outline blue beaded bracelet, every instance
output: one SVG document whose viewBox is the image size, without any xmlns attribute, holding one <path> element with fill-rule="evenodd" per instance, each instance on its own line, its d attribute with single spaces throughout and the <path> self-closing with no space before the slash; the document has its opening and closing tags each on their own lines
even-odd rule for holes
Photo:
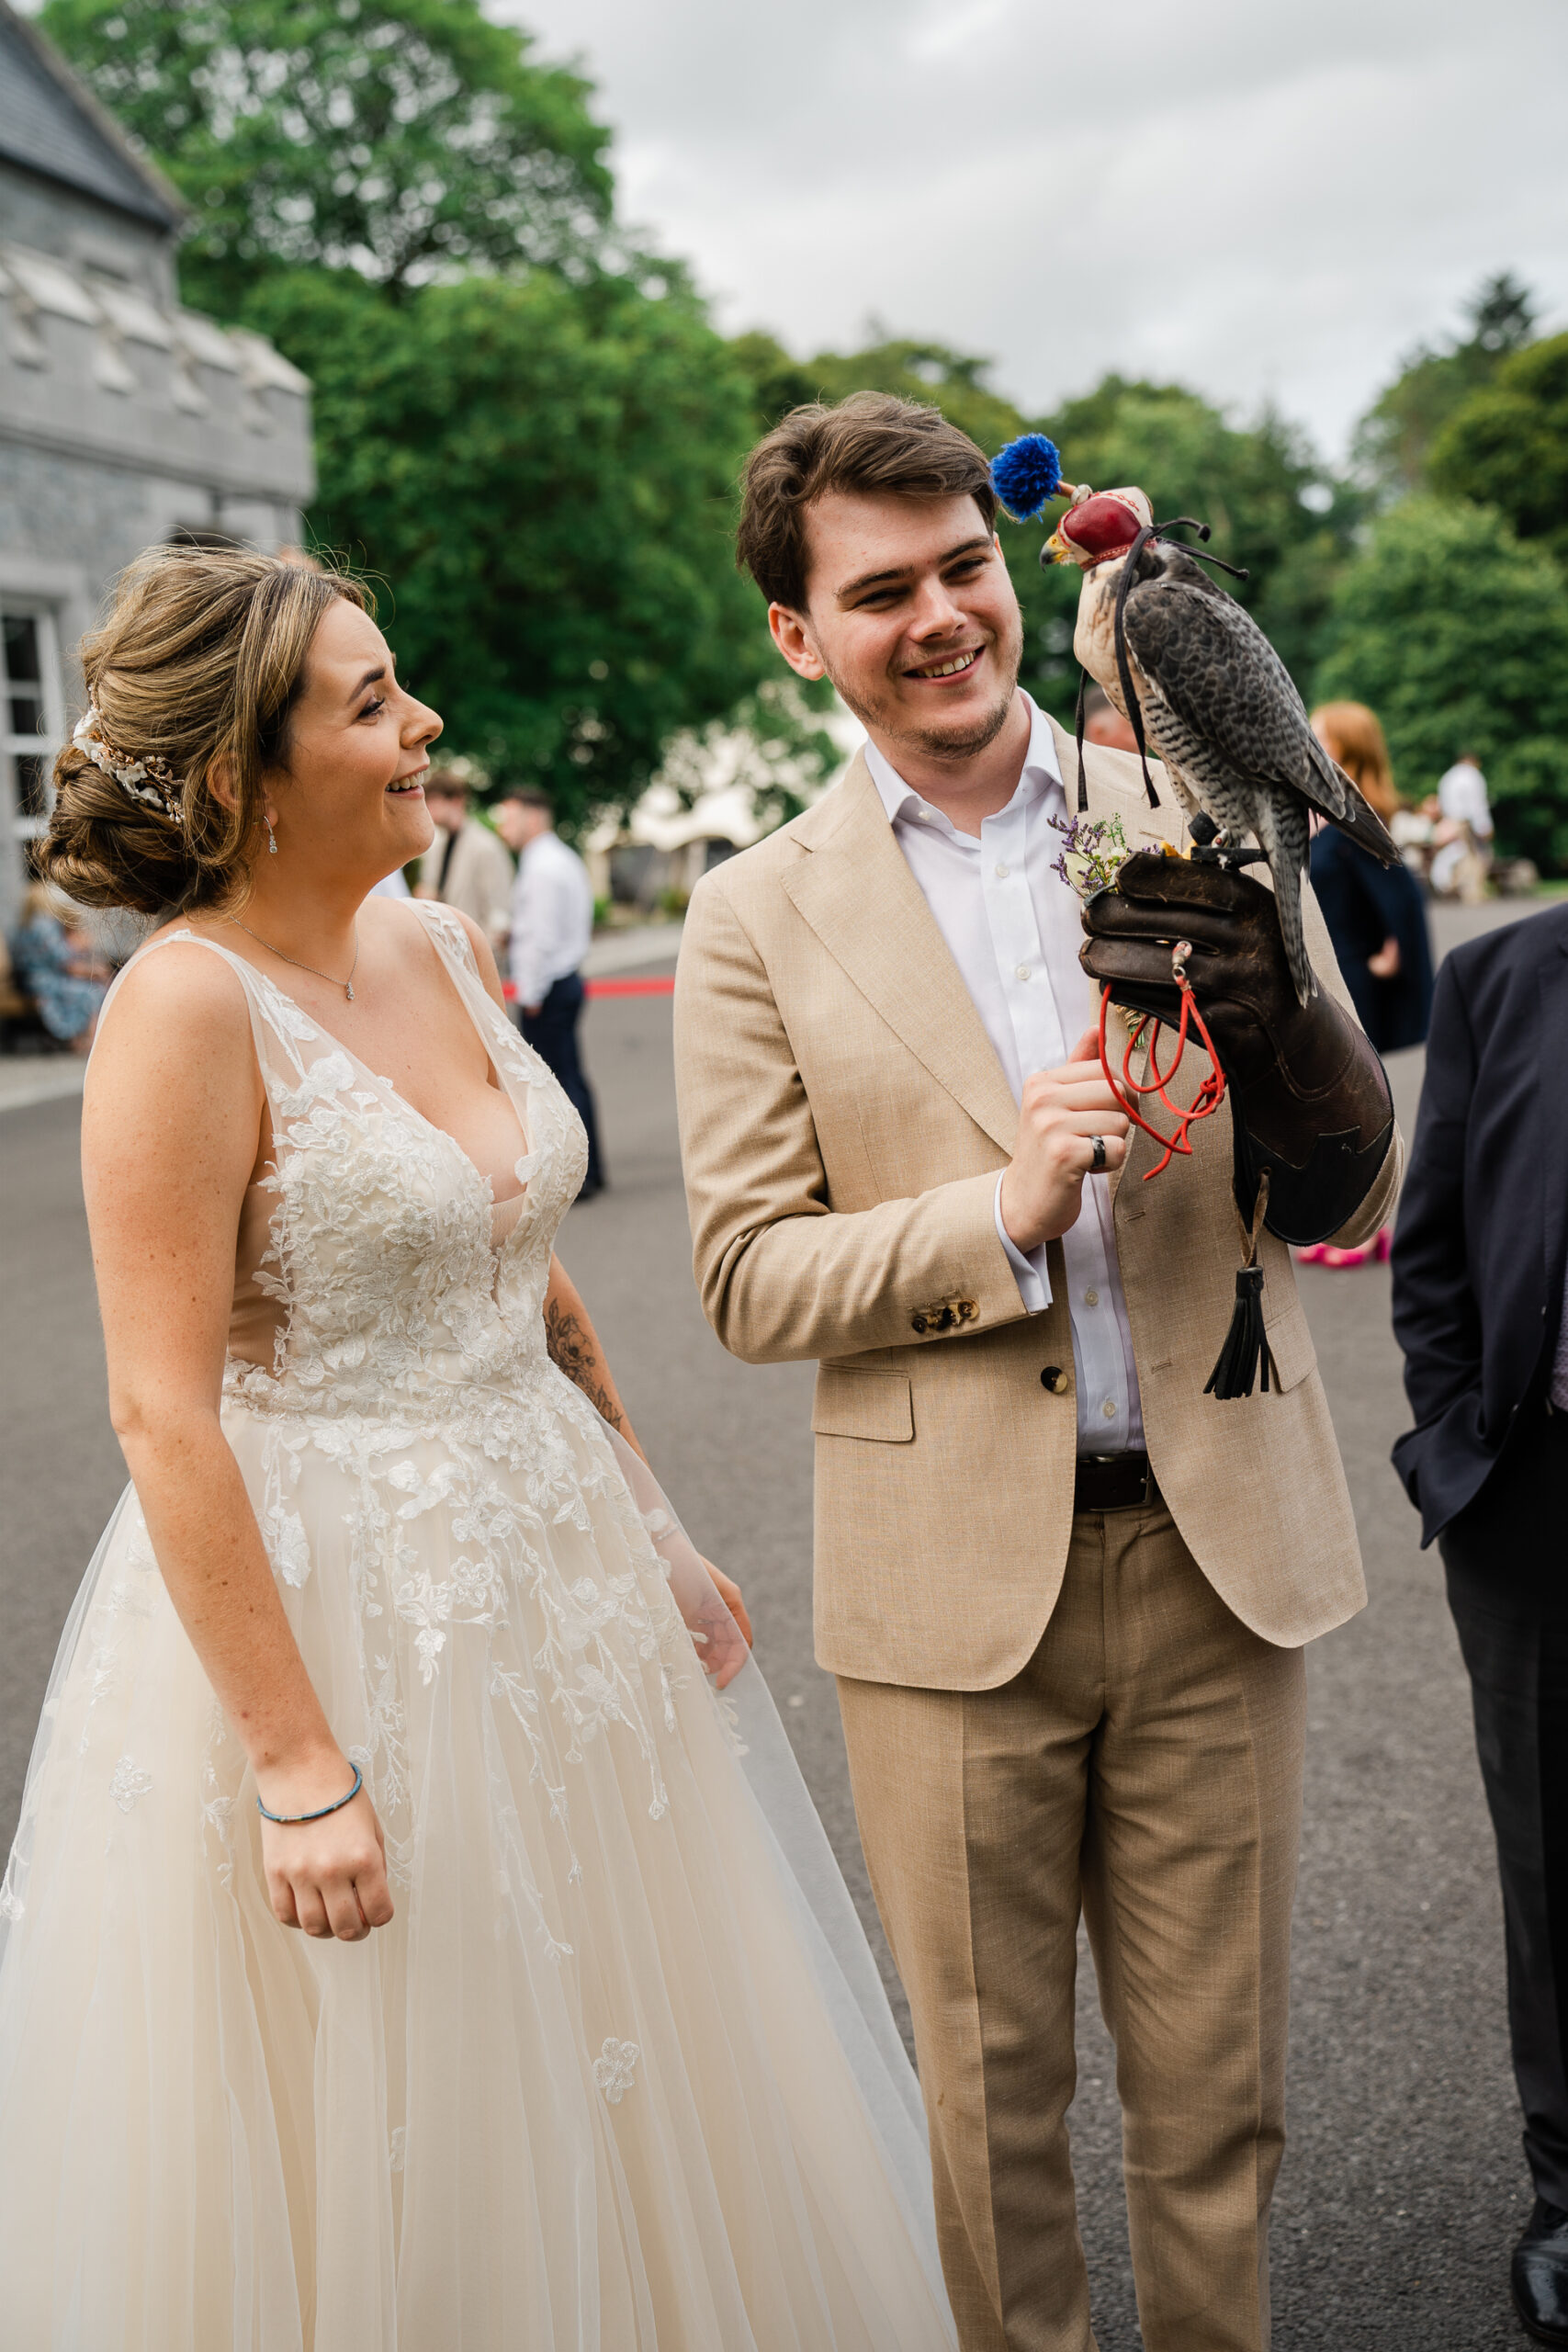
<svg viewBox="0 0 1568 2352">
<path fill-rule="evenodd" d="M 265 1819 L 280 1826 L 299 1826 L 323 1818 L 347 1806 L 360 1792 L 363 1782 L 360 1768 L 355 1765 L 353 1786 L 344 1797 L 328 1805 L 312 1812 L 294 1816 L 278 1815 L 268 1809 L 258 1795 L 256 1800 L 258 1811 Z"/>
</svg>

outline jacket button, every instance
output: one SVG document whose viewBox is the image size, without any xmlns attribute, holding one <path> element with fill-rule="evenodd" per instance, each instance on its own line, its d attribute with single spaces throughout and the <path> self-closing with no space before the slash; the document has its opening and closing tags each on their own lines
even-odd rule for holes
<svg viewBox="0 0 1568 2352">
<path fill-rule="evenodd" d="M 1067 1375 L 1062 1368 L 1055 1365 L 1049 1365 L 1043 1369 L 1040 1376 L 1042 1385 L 1049 1393 L 1058 1396 L 1066 1395 L 1069 1385 Z"/>
</svg>

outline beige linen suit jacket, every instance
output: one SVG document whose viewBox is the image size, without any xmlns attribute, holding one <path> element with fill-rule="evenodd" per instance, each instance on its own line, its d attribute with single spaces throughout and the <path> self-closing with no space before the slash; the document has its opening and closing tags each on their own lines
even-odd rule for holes
<svg viewBox="0 0 1568 2352">
<path fill-rule="evenodd" d="M 493 947 L 505 941 L 509 930 L 514 874 L 513 860 L 504 843 L 487 825 L 472 816 L 466 820 L 454 843 L 444 894 L 445 900 L 478 922 Z M 419 862 L 419 883 L 434 892 L 438 887 L 448 836 L 438 827 L 435 841 Z"/>
<path fill-rule="evenodd" d="M 819 1358 L 816 1395 L 816 1650 L 825 1668 L 854 1679 L 953 1690 L 992 1689 L 1020 1673 L 1039 1643 L 1061 1587 L 1073 1516 L 1077 1423 L 1072 1343 L 1060 1248 L 1048 1251 L 1053 1305 L 1028 1316 L 994 1225 L 996 1178 L 1013 1150 L 1018 1108 L 977 1012 L 897 842 L 863 755 L 843 780 L 801 818 L 702 879 L 686 919 L 675 990 L 676 1076 L 696 1277 L 707 1318 L 727 1348 L 748 1362 Z M 1183 1539 L 1222 1599 L 1256 1634 L 1279 1645 L 1300 1645 L 1355 1613 L 1366 1600 L 1352 1511 L 1288 1249 L 1263 1236 L 1266 1322 L 1280 1388 L 1220 1404 L 1202 1392 L 1231 1318 L 1240 1252 L 1228 1106 L 1193 1130 L 1193 1155 L 1145 1183 L 1156 1154 L 1140 1133 L 1114 1190 L 1115 1229 L 1152 1466 Z M 1159 770 L 1160 809 L 1150 810 L 1134 758 L 1090 745 L 1085 758 L 1090 815 L 1119 814 L 1134 847 L 1183 840 L 1183 819 Z M 1401 1161 L 1397 1142 L 1345 1239 L 1373 1232 L 1394 1200 Z M 1322 917 L 1307 894 L 1307 947 L 1322 980 L 1348 1005 Z M 1175 1094 L 1190 1101 L 1208 1064 L 1190 1052 Z M 1055 729 L 1062 775 L 1077 781 L 1073 740 Z M 1042 1383 L 1051 1367 L 1069 1374 L 1063 1394 Z"/>
</svg>

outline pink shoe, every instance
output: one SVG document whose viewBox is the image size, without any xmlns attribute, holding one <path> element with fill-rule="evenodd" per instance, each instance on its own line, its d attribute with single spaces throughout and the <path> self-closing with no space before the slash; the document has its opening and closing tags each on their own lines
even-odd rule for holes
<svg viewBox="0 0 1568 2352">
<path fill-rule="evenodd" d="M 1297 1249 L 1294 1253 L 1297 1263 L 1306 1265 L 1323 1263 L 1328 1254 L 1326 1245 L 1319 1244 Z"/>
<path fill-rule="evenodd" d="M 1334 1271 L 1360 1266 L 1371 1262 L 1386 1262 L 1390 1254 L 1391 1239 L 1389 1229 L 1385 1227 L 1368 1243 L 1351 1248 L 1323 1247 L 1319 1261 Z"/>
</svg>

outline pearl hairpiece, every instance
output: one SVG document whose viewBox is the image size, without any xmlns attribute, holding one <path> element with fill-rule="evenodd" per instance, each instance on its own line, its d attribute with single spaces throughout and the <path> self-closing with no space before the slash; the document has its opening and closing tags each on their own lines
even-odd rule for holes
<svg viewBox="0 0 1568 2352">
<path fill-rule="evenodd" d="M 73 731 L 72 740 L 93 763 L 117 782 L 129 797 L 150 807 L 170 821 L 180 822 L 182 816 L 180 785 L 172 769 L 156 754 L 135 759 L 107 742 L 103 734 L 101 716 L 91 702 Z"/>
</svg>

